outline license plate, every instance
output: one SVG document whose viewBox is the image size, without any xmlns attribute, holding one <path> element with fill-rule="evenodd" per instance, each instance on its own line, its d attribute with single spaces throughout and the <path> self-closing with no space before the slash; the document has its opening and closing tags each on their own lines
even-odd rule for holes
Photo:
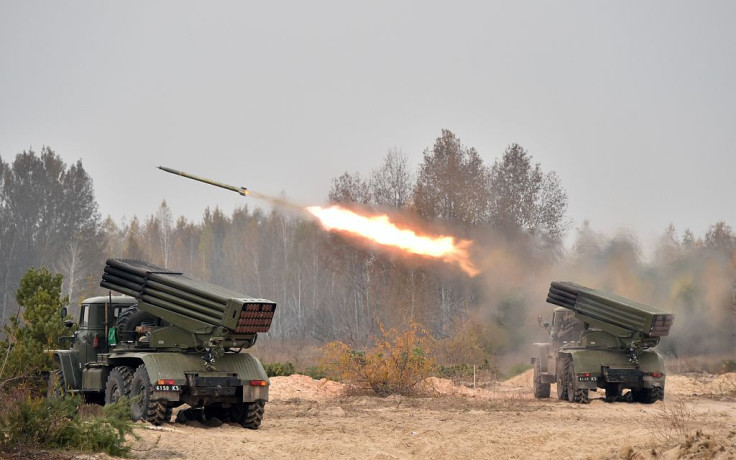
<svg viewBox="0 0 736 460">
<path fill-rule="evenodd" d="M 180 391 L 180 386 L 178 385 L 156 385 L 155 388 L 156 391 Z"/>
</svg>

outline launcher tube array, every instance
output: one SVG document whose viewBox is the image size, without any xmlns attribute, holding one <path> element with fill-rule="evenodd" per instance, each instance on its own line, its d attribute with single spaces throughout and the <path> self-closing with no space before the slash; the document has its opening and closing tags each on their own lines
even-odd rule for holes
<svg viewBox="0 0 736 460">
<path fill-rule="evenodd" d="M 588 288 L 571 282 L 552 282 L 548 293 L 547 302 L 556 305 L 572 310 L 581 315 L 598 321 L 652 337 L 667 336 L 674 321 L 674 315 L 644 304 L 619 296 L 601 291 Z"/>
<path fill-rule="evenodd" d="M 137 298 L 142 302 L 215 327 L 225 327 L 237 334 L 249 334 L 261 332 L 268 332 L 276 307 L 274 302 L 262 299 L 253 299 L 235 291 L 208 283 L 191 279 L 179 272 L 160 267 L 143 261 L 126 259 L 108 259 L 106 265 L 100 286 Z"/>
</svg>

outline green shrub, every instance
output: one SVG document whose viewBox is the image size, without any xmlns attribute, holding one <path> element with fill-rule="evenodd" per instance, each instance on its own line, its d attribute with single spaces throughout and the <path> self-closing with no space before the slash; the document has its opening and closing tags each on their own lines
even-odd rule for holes
<svg viewBox="0 0 736 460">
<path fill-rule="evenodd" d="M 722 373 L 736 372 L 736 360 L 724 359 L 722 363 Z"/>
<path fill-rule="evenodd" d="M 449 365 L 445 366 L 443 365 L 439 367 L 439 376 L 443 378 L 450 379 L 455 379 L 471 377 L 473 376 L 473 367 L 474 366 L 462 363 L 461 364 Z"/>
<path fill-rule="evenodd" d="M 130 401 L 123 398 L 116 403 L 104 407 L 101 416 L 81 416 L 78 410 L 83 404 L 80 396 L 72 396 L 56 399 L 48 399 L 34 396 L 29 388 L 22 386 L 15 386 L 0 393 L 0 449 L 17 448 L 58 449 L 67 449 L 90 452 L 103 452 L 115 456 L 126 456 L 131 448 L 125 445 L 125 434 L 134 435 L 129 413 Z"/>
<path fill-rule="evenodd" d="M 323 366 L 312 366 L 305 369 L 304 374 L 316 380 L 320 380 L 328 377 L 328 373 L 327 369 Z"/>
<path fill-rule="evenodd" d="M 263 363 L 264 369 L 268 377 L 281 376 L 287 376 L 291 375 L 295 373 L 295 369 L 293 364 L 289 362 L 284 363 Z"/>
<path fill-rule="evenodd" d="M 51 353 L 44 351 L 58 348 L 57 340 L 59 336 L 71 333 L 64 325 L 60 315 L 61 307 L 67 303 L 68 299 L 61 296 L 62 286 L 62 275 L 52 273 L 43 267 L 37 270 L 30 267 L 21 280 L 16 295 L 16 302 L 24 307 L 22 318 L 11 317 L 4 329 L 5 340 L 0 340 L 0 380 L 28 373 L 29 368 L 40 372 L 51 370 Z"/>
</svg>

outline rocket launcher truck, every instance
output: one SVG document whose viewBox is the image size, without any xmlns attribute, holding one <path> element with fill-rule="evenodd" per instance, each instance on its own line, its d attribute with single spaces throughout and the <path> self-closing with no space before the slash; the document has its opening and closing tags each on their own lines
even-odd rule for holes
<svg viewBox="0 0 736 460">
<path fill-rule="evenodd" d="M 664 399 L 665 369 L 662 357 L 653 349 L 659 342 L 660 338 L 668 335 L 674 320 L 674 315 L 629 299 L 569 282 L 552 282 L 546 302 L 559 306 L 554 309 L 551 324 L 539 318 L 540 325 L 548 329 L 551 343 L 536 343 L 536 355 L 530 359 L 534 369 L 533 390 L 535 398 L 550 398 L 551 383 L 556 383 L 558 398 L 578 403 L 589 403 L 589 391 L 605 390 L 605 400 L 610 402 L 624 400 L 649 404 Z M 623 395 L 625 389 L 631 390 Z"/>
<path fill-rule="evenodd" d="M 122 294 L 94 297 L 82 301 L 78 327 L 72 336 L 60 338 L 60 343 L 68 341 L 71 349 L 53 351 L 55 369 L 49 376 L 48 397 L 59 397 L 65 392 L 82 394 L 86 400 L 108 404 L 125 397 L 130 397 L 132 420 L 145 420 L 157 425 L 170 420 L 174 408 L 186 403 L 191 408 L 179 412 L 179 420 L 216 418 L 241 424 L 245 428 L 256 429 L 260 426 L 268 398 L 270 382 L 260 362 L 250 354 L 241 351 L 255 345 L 257 334 L 269 331 L 276 307 L 273 301 L 252 298 L 225 288 L 186 277 L 181 273 L 138 260 L 108 259 L 100 286 Z M 64 323 L 71 327 L 73 322 L 68 320 Z M 62 317 L 66 317 L 66 309 L 62 309 Z"/>
</svg>

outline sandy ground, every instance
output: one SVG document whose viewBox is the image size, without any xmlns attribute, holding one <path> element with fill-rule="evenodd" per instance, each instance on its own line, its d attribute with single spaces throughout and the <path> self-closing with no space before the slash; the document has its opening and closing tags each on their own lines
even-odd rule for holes
<svg viewBox="0 0 736 460">
<path fill-rule="evenodd" d="M 454 385 L 448 380 L 432 379 L 435 396 L 422 398 L 346 396 L 342 384 L 299 375 L 272 378 L 271 399 L 261 428 L 255 431 L 228 424 L 208 428 L 200 424 L 166 424 L 158 429 L 142 423 L 137 431 L 141 439 L 134 443 L 134 456 L 143 459 L 175 459 L 328 458 L 332 459 L 463 458 L 736 458 L 736 374 L 669 376 L 667 382 L 666 401 L 648 405 L 625 403 L 605 403 L 595 392 L 590 405 L 577 405 L 555 399 L 535 400 L 531 395 L 531 376 L 529 372 L 487 389 L 475 389 Z"/>
</svg>

